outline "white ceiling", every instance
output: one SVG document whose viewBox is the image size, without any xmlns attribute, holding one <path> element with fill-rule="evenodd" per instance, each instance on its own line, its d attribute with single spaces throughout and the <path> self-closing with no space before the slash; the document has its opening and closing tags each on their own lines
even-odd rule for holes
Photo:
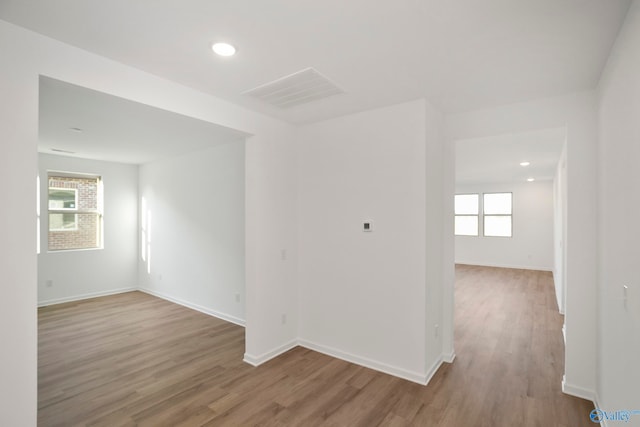
<svg viewBox="0 0 640 427">
<path fill-rule="evenodd" d="M 556 128 L 522 133 L 510 134 L 474 139 L 468 139 L 456 141 L 456 184 L 519 182 L 526 182 L 527 178 L 532 177 L 537 181 L 552 180 L 566 139 L 566 128 Z M 523 167 L 519 164 L 526 161 L 531 162 L 529 166 Z"/>
<path fill-rule="evenodd" d="M 243 133 L 210 123 L 127 100 L 42 76 L 40 82 L 39 140 L 38 151 L 44 153 L 61 154 L 51 149 L 71 151 L 76 154 L 64 154 L 68 156 L 125 163 L 141 164 L 234 141 L 242 140 L 247 136 Z M 81 133 L 72 128 L 81 129 Z"/>
<path fill-rule="evenodd" d="M 302 0 L 64 0 L 0 0 L 0 18 L 70 44 L 293 123 L 309 122 L 422 97 L 426 97 L 445 112 L 470 110 L 594 88 L 629 4 L 629 0 L 345 0 L 306 1 Z M 337 84 L 347 93 L 286 110 L 267 105 L 242 93 L 252 88 L 311 66 Z M 210 42 L 224 39 L 236 45 L 239 53 L 233 58 L 214 57 L 209 48 Z"/>
</svg>

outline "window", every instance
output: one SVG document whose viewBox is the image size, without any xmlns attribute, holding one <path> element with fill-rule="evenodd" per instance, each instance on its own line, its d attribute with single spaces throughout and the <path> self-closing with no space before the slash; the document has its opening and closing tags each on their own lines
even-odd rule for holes
<svg viewBox="0 0 640 427">
<path fill-rule="evenodd" d="M 483 220 L 484 236 L 493 237 L 512 237 L 512 193 L 485 193 L 483 196 L 483 211 L 484 215 Z"/>
<path fill-rule="evenodd" d="M 464 236 L 479 236 L 479 194 L 460 194 L 455 196 L 455 206 L 454 210 L 455 214 L 455 235 Z"/>
<path fill-rule="evenodd" d="M 48 178 L 48 216 L 49 220 L 48 237 L 48 249 L 52 251 L 78 249 L 87 249 L 100 248 L 102 244 L 102 182 L 100 178 L 95 176 L 74 175 L 51 173 Z"/>
<path fill-rule="evenodd" d="M 77 224 L 76 213 L 66 213 L 60 211 L 68 211 L 75 212 L 78 204 L 77 188 L 58 188 L 49 186 L 49 193 L 48 206 L 50 211 L 49 220 L 49 231 L 63 231 L 70 230 L 74 231 L 78 229 Z"/>
</svg>

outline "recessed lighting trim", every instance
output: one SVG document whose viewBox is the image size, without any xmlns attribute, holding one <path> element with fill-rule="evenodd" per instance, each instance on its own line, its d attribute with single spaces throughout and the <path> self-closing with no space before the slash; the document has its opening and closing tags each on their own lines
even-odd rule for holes
<svg viewBox="0 0 640 427">
<path fill-rule="evenodd" d="M 522 162 L 521 161 L 520 166 L 521 166 L 525 167 L 530 165 L 530 162 L 526 161 Z"/>
<path fill-rule="evenodd" d="M 531 177 L 527 179 L 528 182 L 532 182 L 536 180 L 535 179 Z"/>
<path fill-rule="evenodd" d="M 227 57 L 233 56 L 236 52 L 236 48 L 232 45 L 228 43 L 222 42 L 217 42 L 212 45 L 212 49 L 216 54 L 220 56 Z"/>
</svg>

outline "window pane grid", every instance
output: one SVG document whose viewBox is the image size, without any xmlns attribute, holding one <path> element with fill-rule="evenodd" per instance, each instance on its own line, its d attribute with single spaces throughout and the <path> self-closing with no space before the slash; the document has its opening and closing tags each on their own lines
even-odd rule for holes
<svg viewBox="0 0 640 427">
<path fill-rule="evenodd" d="M 454 230 L 454 234 L 460 236 L 479 236 L 479 194 L 457 194 L 455 197 L 455 202 L 454 211 L 455 215 Z"/>
<path fill-rule="evenodd" d="M 483 213 L 486 215 L 512 215 L 512 193 L 483 193 Z"/>
<path fill-rule="evenodd" d="M 512 193 L 483 193 L 483 235 L 487 237 L 512 237 Z"/>
<path fill-rule="evenodd" d="M 102 247 L 102 183 L 100 177 L 94 176 L 67 176 L 50 174 L 48 178 L 48 251 L 87 249 L 93 249 Z"/>
<path fill-rule="evenodd" d="M 479 219 L 477 215 L 457 215 L 455 218 L 455 235 L 464 236 L 478 236 L 479 232 Z"/>
<path fill-rule="evenodd" d="M 455 194 L 454 219 L 454 234 L 457 236 L 479 236 L 480 217 L 482 216 L 482 225 L 483 231 L 482 235 L 486 237 L 512 237 L 513 226 L 512 225 L 512 214 L 513 210 L 512 199 L 512 193 L 482 193 L 482 209 L 480 209 L 480 194 Z"/>
<path fill-rule="evenodd" d="M 455 204 L 454 213 L 457 215 L 479 215 L 479 194 L 459 194 L 455 196 Z"/>
<path fill-rule="evenodd" d="M 484 215 L 484 235 L 488 237 L 512 237 L 512 221 L 510 215 Z"/>
</svg>

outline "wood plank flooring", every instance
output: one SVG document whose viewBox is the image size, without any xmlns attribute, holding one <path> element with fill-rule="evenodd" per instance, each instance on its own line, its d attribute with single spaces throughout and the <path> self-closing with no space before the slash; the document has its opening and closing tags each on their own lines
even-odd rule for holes
<svg viewBox="0 0 640 427">
<path fill-rule="evenodd" d="M 256 369 L 242 362 L 245 332 L 242 328 L 142 293 L 136 292 L 47 307 L 39 310 L 39 376 L 38 422 L 40 426 L 321 426 L 493 426 L 594 426 L 589 420 L 592 403 L 560 393 L 563 369 L 562 318 L 557 311 L 550 273 L 459 265 L 456 269 L 456 361 L 442 366 L 428 386 L 422 386 L 298 347 Z"/>
</svg>

